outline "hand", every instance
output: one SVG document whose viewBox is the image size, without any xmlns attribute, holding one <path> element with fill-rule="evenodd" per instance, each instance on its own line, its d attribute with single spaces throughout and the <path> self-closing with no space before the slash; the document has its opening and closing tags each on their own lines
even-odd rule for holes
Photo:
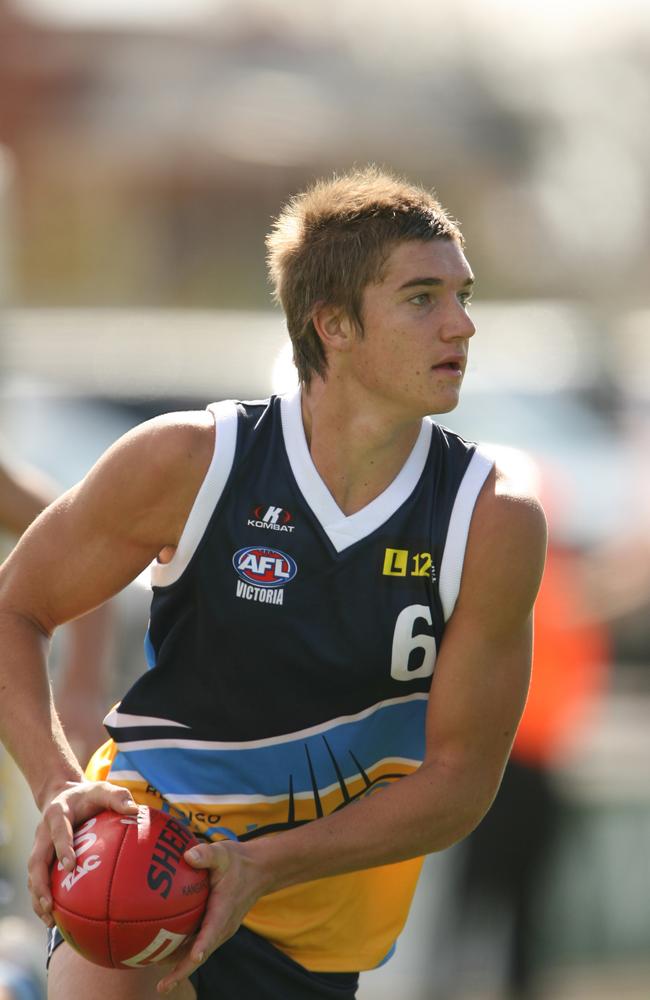
<svg viewBox="0 0 650 1000">
<path fill-rule="evenodd" d="M 73 829 L 86 819 L 106 809 L 129 815 L 137 815 L 138 807 L 127 790 L 108 782 L 68 781 L 43 810 L 42 819 L 37 828 L 34 843 L 28 865 L 28 885 L 32 899 L 32 906 L 37 916 L 50 928 L 53 924 L 49 871 L 55 855 L 67 871 L 74 871 L 76 860 L 73 844 Z"/>
<path fill-rule="evenodd" d="M 179 980 L 188 977 L 221 945 L 235 934 L 247 912 L 264 892 L 266 887 L 261 865 L 252 858 L 244 845 L 227 840 L 212 844 L 202 844 L 187 851 L 184 856 L 187 862 L 195 868 L 210 869 L 211 890 L 203 922 L 190 949 L 184 952 L 174 967 L 158 984 L 158 992 L 162 994 L 170 993 L 178 984 Z"/>
</svg>

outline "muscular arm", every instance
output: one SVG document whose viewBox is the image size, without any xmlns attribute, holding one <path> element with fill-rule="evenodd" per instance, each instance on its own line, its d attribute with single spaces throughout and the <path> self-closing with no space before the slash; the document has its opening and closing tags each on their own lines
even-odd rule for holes
<svg viewBox="0 0 650 1000">
<path fill-rule="evenodd" d="M 532 611 L 543 568 L 546 537 L 545 519 L 537 501 L 514 494 L 510 486 L 492 473 L 481 493 L 472 519 L 459 598 L 440 649 L 428 707 L 425 760 L 418 771 L 346 809 L 296 829 L 243 844 L 228 842 L 199 848 L 201 866 L 215 867 L 218 890 L 211 896 L 211 914 L 188 957 L 160 984 L 162 990 L 196 966 L 200 952 L 207 953 L 232 934 L 247 909 L 262 894 L 301 882 L 403 860 L 446 848 L 468 834 L 479 823 L 495 796 L 525 702 L 529 681 L 532 644 Z"/>
<path fill-rule="evenodd" d="M 523 708 L 529 684 L 532 643 L 532 610 L 543 567 L 546 535 L 544 517 L 536 502 L 510 494 L 507 485 L 492 476 L 479 499 L 471 527 L 458 603 L 445 631 L 432 684 L 427 717 L 426 754 L 423 765 L 414 773 L 358 804 L 311 825 L 250 845 L 258 848 L 262 862 L 269 867 L 272 889 L 300 881 L 401 860 L 446 848 L 468 834 L 480 822 L 496 794 Z"/>
<path fill-rule="evenodd" d="M 65 738 L 53 706 L 46 668 L 49 638 L 55 628 L 90 611 L 118 592 L 167 546 L 175 547 L 212 453 L 214 433 L 211 414 L 188 414 L 155 419 L 132 431 L 110 449 L 86 478 L 44 511 L 28 529 L 0 571 L 0 736 L 26 777 L 39 807 L 44 810 L 69 781 L 79 781 L 82 771 Z M 53 809 L 36 851 L 39 859 L 31 878 L 37 893 L 47 897 L 47 867 L 54 839 L 59 859 L 71 849 L 71 822 L 85 817 L 66 807 Z"/>
<path fill-rule="evenodd" d="M 101 722 L 102 714 L 106 711 L 105 694 L 107 679 L 109 639 L 113 618 L 111 604 L 105 604 L 70 624 L 65 631 L 65 653 L 57 675 L 57 703 L 68 737 L 72 741 L 77 755 L 85 761 L 105 735 Z M 21 536 L 29 526 L 59 494 L 55 484 L 39 471 L 30 466 L 4 463 L 0 461 L 0 526 L 17 537 Z"/>
</svg>

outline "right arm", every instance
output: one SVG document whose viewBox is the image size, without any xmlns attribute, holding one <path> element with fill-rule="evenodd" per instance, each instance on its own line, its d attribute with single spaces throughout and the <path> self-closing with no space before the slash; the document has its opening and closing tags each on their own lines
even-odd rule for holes
<svg viewBox="0 0 650 1000">
<path fill-rule="evenodd" d="M 106 710 L 106 691 L 114 613 L 110 601 L 71 623 L 65 630 L 64 654 L 57 672 L 56 689 L 56 704 L 67 736 L 80 760 L 85 763 L 96 747 L 106 739 L 101 720 Z M 47 476 L 30 465 L 0 460 L 0 526 L 19 538 L 42 512 L 62 492 Z"/>
<path fill-rule="evenodd" d="M 107 783 L 84 785 L 82 770 L 64 735 L 53 704 L 46 665 L 50 637 L 55 628 L 90 611 L 124 588 L 163 550 L 174 550 L 212 456 L 215 424 L 209 412 L 158 417 L 128 433 L 113 446 L 81 482 L 44 511 L 28 529 L 0 571 L 0 737 L 20 767 L 43 814 L 30 864 L 30 881 L 36 912 L 50 923 L 48 869 L 55 852 L 68 868 L 73 868 L 72 827 L 82 820 L 106 807 L 133 811 L 129 794 Z"/>
</svg>

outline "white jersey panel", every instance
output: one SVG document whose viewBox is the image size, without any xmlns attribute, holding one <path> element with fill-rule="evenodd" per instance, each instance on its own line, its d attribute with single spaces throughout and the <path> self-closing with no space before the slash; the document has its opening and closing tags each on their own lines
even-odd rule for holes
<svg viewBox="0 0 650 1000">
<path fill-rule="evenodd" d="M 448 621 L 454 609 L 458 597 L 470 524 L 477 498 L 494 464 L 493 460 L 477 449 L 473 455 L 459 487 L 452 511 L 440 570 L 439 593 L 445 620 Z"/>
<path fill-rule="evenodd" d="M 174 556 L 170 562 L 165 564 L 154 562 L 151 567 L 151 586 L 166 587 L 177 581 L 187 567 L 203 536 L 216 506 L 222 494 L 231 471 L 235 454 L 237 435 L 237 408 L 234 401 L 228 400 L 218 403 L 211 404 L 208 408 L 214 416 L 216 431 L 215 438 L 215 448 L 209 468 L 199 490 L 187 520 Z"/>
</svg>

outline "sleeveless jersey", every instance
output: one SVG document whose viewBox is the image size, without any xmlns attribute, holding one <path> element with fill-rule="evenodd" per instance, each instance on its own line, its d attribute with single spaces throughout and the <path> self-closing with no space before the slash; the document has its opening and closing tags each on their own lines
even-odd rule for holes
<svg viewBox="0 0 650 1000">
<path fill-rule="evenodd" d="M 386 490 L 362 510 L 345 517 L 322 481 L 308 453 L 298 393 L 261 402 L 213 404 L 217 428 L 215 453 L 171 563 L 152 567 L 153 598 L 146 647 L 150 667 L 105 721 L 112 741 L 96 754 L 88 773 L 127 785 L 138 800 L 169 809 L 206 837 L 245 840 L 298 826 L 346 807 L 416 770 L 424 759 L 427 700 L 438 649 L 459 588 L 467 534 L 475 501 L 492 463 L 473 446 L 427 418 L 403 468 Z M 388 955 L 406 919 L 421 862 L 417 859 L 289 887 L 260 899 L 243 922 L 310 970 L 353 971 L 375 967 Z"/>
</svg>

